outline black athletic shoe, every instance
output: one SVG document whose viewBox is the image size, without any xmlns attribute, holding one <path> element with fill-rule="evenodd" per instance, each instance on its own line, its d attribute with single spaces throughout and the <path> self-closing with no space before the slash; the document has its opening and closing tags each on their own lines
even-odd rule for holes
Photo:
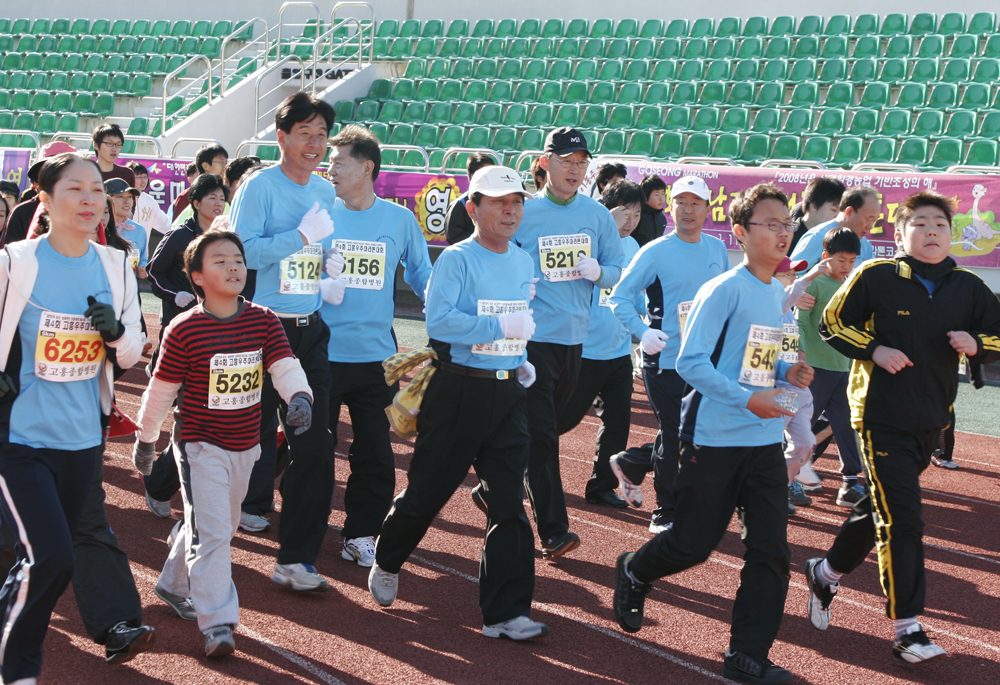
<svg viewBox="0 0 1000 685">
<path fill-rule="evenodd" d="M 917 664 L 937 659 L 946 655 L 946 651 L 931 641 L 922 628 L 905 635 L 892 643 L 892 649 L 895 660 L 902 664 Z"/>
<path fill-rule="evenodd" d="M 474 503 L 484 514 L 488 516 L 488 510 L 486 502 L 482 494 L 482 485 L 480 484 L 471 490 L 471 497 Z"/>
<path fill-rule="evenodd" d="M 622 553 L 617 559 L 613 604 L 614 613 L 617 621 L 623 630 L 630 633 L 636 633 L 641 629 L 643 617 L 645 596 L 652 590 L 652 583 L 641 583 L 633 581 L 626 572 L 626 566 L 636 554 L 632 553 Z"/>
<path fill-rule="evenodd" d="M 819 630 L 826 630 L 830 621 L 830 606 L 839 588 L 839 583 L 834 585 L 824 585 L 816 578 L 815 569 L 823 561 L 821 557 L 807 560 L 805 574 L 808 588 L 810 592 L 808 602 L 807 611 L 811 624 Z"/>
<path fill-rule="evenodd" d="M 121 621 L 111 629 L 106 639 L 106 663 L 113 664 L 125 663 L 139 654 L 152 648 L 156 639 L 154 627 L 144 625 L 137 627 L 132 627 Z"/>
<path fill-rule="evenodd" d="M 762 659 L 738 652 L 727 650 L 725 655 L 722 673 L 724 677 L 732 680 L 763 685 L 784 685 L 793 682 L 794 676 L 790 671 L 776 665 L 768 659 Z"/>
<path fill-rule="evenodd" d="M 593 496 L 590 495 L 586 496 L 586 503 L 620 509 L 628 507 L 628 502 L 613 491 L 605 491 Z"/>
<path fill-rule="evenodd" d="M 552 538 L 542 545 L 542 555 L 543 559 L 548 559 L 560 557 L 577 548 L 580 544 L 580 540 L 579 536 L 572 532 L 568 532 L 562 535 Z"/>
</svg>

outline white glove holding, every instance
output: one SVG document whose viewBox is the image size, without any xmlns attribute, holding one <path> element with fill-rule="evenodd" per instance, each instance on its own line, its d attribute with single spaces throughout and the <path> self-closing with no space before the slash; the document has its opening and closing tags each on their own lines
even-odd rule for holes
<svg viewBox="0 0 1000 685">
<path fill-rule="evenodd" d="M 190 303 L 196 299 L 193 294 L 185 291 L 181 291 L 176 294 L 174 300 L 175 303 L 178 307 L 183 308 L 187 307 Z"/>
<path fill-rule="evenodd" d="M 514 312 L 500 316 L 499 319 L 504 338 L 513 339 L 530 340 L 535 330 L 535 323 L 533 319 L 533 310 L 529 309 Z"/>
<path fill-rule="evenodd" d="M 313 206 L 303 217 L 297 229 L 301 233 L 307 244 L 317 243 L 320 242 L 334 232 L 334 225 L 326 209 L 320 210 L 318 200 Z"/>
<path fill-rule="evenodd" d="M 578 268 L 583 277 L 588 280 L 593 282 L 599 280 L 601 276 L 601 267 L 597 260 L 591 257 L 582 257 L 578 263 Z"/>
<path fill-rule="evenodd" d="M 339 279 L 328 278 L 320 280 L 320 285 L 321 297 L 323 301 L 335 306 L 341 304 L 344 297 L 346 286 L 346 281 Z"/>
<path fill-rule="evenodd" d="M 528 388 L 536 381 L 536 371 L 534 366 L 529 361 L 525 361 L 517 370 L 518 376 L 518 380 L 524 388 Z"/>
<path fill-rule="evenodd" d="M 539 280 L 539 278 L 532 278 L 530 285 L 530 294 L 529 301 L 534 299 L 536 296 L 536 284 Z"/>
<path fill-rule="evenodd" d="M 642 336 L 640 342 L 640 346 L 645 353 L 651 355 L 657 354 L 665 348 L 665 342 L 669 337 L 661 330 L 649 328 Z"/>
<path fill-rule="evenodd" d="M 345 260 L 339 251 L 337 247 L 334 246 L 324 254 L 324 267 L 327 274 L 332 279 L 337 279 L 343 271 L 345 264 Z"/>
</svg>

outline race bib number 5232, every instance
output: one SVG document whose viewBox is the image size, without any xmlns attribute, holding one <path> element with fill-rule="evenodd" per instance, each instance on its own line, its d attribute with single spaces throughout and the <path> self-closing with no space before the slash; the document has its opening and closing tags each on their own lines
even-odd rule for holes
<svg viewBox="0 0 1000 685">
<path fill-rule="evenodd" d="M 57 382 L 67 382 L 94 379 L 102 368 L 105 355 L 104 342 L 100 334 L 84 316 L 43 311 L 40 318 L 35 351 L 35 375 L 41 379 Z"/>
<path fill-rule="evenodd" d="M 315 243 L 304 247 L 297 252 L 280 261 L 279 290 L 280 294 L 289 295 L 314 295 L 319 293 L 323 250 L 321 244 Z"/>
<path fill-rule="evenodd" d="M 260 403 L 263 377 L 262 350 L 230 354 L 218 354 L 213 356 L 210 363 L 208 398 L 209 409 L 228 410 L 237 410 Z"/>
<path fill-rule="evenodd" d="M 490 344 L 481 344 L 473 345 L 471 351 L 476 354 L 499 356 L 519 356 L 526 351 L 526 340 L 503 338 L 496 340 Z M 477 309 L 477 316 L 498 316 L 528 309 L 528 304 L 525 300 L 512 301 L 478 300 Z"/>
<path fill-rule="evenodd" d="M 775 383 L 776 366 L 784 334 L 783 328 L 751 325 L 745 349 L 739 382 L 748 385 L 763 387 L 773 387 Z"/>
<path fill-rule="evenodd" d="M 552 282 L 578 280 L 583 277 L 578 266 L 581 258 L 591 256 L 591 237 L 585 234 L 547 236 L 539 238 L 539 257 L 542 273 L 545 280 Z"/>
</svg>

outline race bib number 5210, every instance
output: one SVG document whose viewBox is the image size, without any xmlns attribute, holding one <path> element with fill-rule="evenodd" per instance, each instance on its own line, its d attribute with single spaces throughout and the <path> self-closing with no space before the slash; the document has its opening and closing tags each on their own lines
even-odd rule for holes
<svg viewBox="0 0 1000 685">
<path fill-rule="evenodd" d="M 578 280 L 583 277 L 579 270 L 579 262 L 582 257 L 591 257 L 591 237 L 585 234 L 547 236 L 539 238 L 539 257 L 542 273 L 545 280 L 552 282 Z"/>
<path fill-rule="evenodd" d="M 783 328 L 751 325 L 745 349 L 739 382 L 748 385 L 763 387 L 773 387 L 775 383 L 776 365 L 784 334 Z"/>
<path fill-rule="evenodd" d="M 84 316 L 64 314 L 46 311 L 41 314 L 36 342 L 35 359 L 35 373 L 38 378 L 55 382 L 67 382 L 94 379 L 102 368 L 105 355 L 104 342 L 100 334 Z"/>
</svg>

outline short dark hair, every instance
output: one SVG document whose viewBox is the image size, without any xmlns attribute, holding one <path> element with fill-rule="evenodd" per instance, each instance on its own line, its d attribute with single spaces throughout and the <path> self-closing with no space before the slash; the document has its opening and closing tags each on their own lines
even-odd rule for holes
<svg viewBox="0 0 1000 685">
<path fill-rule="evenodd" d="M 190 162 L 186 168 L 186 175 L 190 176 L 195 175 L 201 174 L 199 168 L 195 162 Z"/>
<path fill-rule="evenodd" d="M 807 212 L 809 206 L 819 208 L 832 201 L 839 206 L 846 187 L 842 182 L 834 178 L 826 176 L 822 176 L 811 180 L 804 190 L 802 196 L 802 211 Z"/>
<path fill-rule="evenodd" d="M 620 206 L 628 207 L 636 204 L 641 205 L 645 202 L 645 195 L 638 184 L 627 179 L 621 178 L 616 178 L 607 183 L 602 194 L 602 201 L 605 207 L 610 210 Z"/>
<path fill-rule="evenodd" d="M 547 172 L 541 165 L 542 156 L 538 156 L 533 159 L 530 168 L 530 174 L 538 187 L 539 176 L 544 184 L 547 178 Z"/>
<path fill-rule="evenodd" d="M 199 202 L 207 195 L 217 190 L 222 190 L 225 199 L 228 200 L 228 189 L 221 176 L 213 174 L 200 174 L 192 184 L 189 195 L 189 200 L 192 204 L 197 201 Z"/>
<path fill-rule="evenodd" d="M 667 185 L 658 175 L 652 174 L 644 177 L 639 183 L 639 185 L 643 192 L 647 200 L 652 193 L 658 190 L 666 191 Z"/>
<path fill-rule="evenodd" d="M 109 136 L 115 136 L 119 138 L 124 142 L 125 136 L 119 125 L 111 123 L 105 123 L 97 126 L 93 132 L 93 144 L 95 151 L 102 143 L 105 138 Z"/>
<path fill-rule="evenodd" d="M 219 144 L 211 144 L 202 147 L 197 151 L 195 161 L 198 173 L 205 173 L 203 167 L 206 164 L 211 165 L 218 156 L 222 155 L 228 159 L 229 155 L 225 148 Z"/>
<path fill-rule="evenodd" d="M 276 129 L 288 133 L 296 123 L 308 122 L 318 115 L 322 117 L 328 131 L 332 128 L 335 118 L 334 108 L 326 102 L 303 91 L 299 91 L 285 99 L 277 108 L 275 114 L 275 121 Z"/>
<path fill-rule="evenodd" d="M 471 155 L 466 162 L 467 176 L 471 180 L 476 171 L 484 167 L 497 165 L 492 155 L 484 152 L 478 152 Z"/>
<path fill-rule="evenodd" d="M 55 186 L 62 177 L 69 166 L 74 163 L 79 162 L 85 163 L 93 166 L 100 177 L 100 168 L 94 160 L 72 152 L 66 152 L 46 160 L 39 171 L 37 183 L 40 190 L 51 194 Z"/>
<path fill-rule="evenodd" d="M 911 195 L 900 204 L 896 211 L 895 224 L 895 229 L 901 232 L 918 208 L 926 206 L 933 206 L 942 210 L 946 216 L 950 226 L 955 210 L 955 204 L 953 200 L 936 191 L 924 190 Z"/>
<path fill-rule="evenodd" d="M 860 209 L 865 203 L 868 197 L 873 197 L 878 199 L 878 192 L 875 188 L 868 186 L 854 186 L 845 190 L 840 201 L 839 210 L 842 212 L 848 208 L 852 208 L 856 211 Z"/>
<path fill-rule="evenodd" d="M 204 252 L 210 244 L 220 241 L 229 241 L 236 244 L 245 262 L 245 251 L 243 243 L 236 232 L 217 229 L 212 229 L 203 233 L 190 242 L 184 252 L 183 258 L 184 264 L 184 272 L 190 282 L 195 294 L 199 297 L 204 298 L 204 290 L 193 282 L 192 272 L 202 272 Z"/>
<path fill-rule="evenodd" d="M 135 175 L 149 175 L 148 170 L 144 165 L 134 160 L 127 162 L 125 166 L 132 170 Z"/>
<path fill-rule="evenodd" d="M 860 238 L 850 229 L 845 228 L 837 230 L 832 230 L 828 232 L 823 241 L 823 247 L 825 252 L 831 256 L 840 253 L 844 253 L 856 255 L 860 254 L 861 248 Z"/>
<path fill-rule="evenodd" d="M 226 180 L 230 186 L 240 180 L 245 174 L 254 169 L 262 167 L 261 160 L 255 156 L 247 156 L 234 159 L 227 164 L 225 171 Z"/>
<path fill-rule="evenodd" d="M 381 165 L 381 152 L 379 139 L 367 128 L 352 124 L 345 127 L 330 140 L 331 147 L 350 146 L 350 156 L 356 160 L 363 161 L 372 161 L 374 165 L 371 178 L 373 182 L 377 179 Z"/>
<path fill-rule="evenodd" d="M 757 204 L 763 201 L 772 199 L 779 201 L 787 207 L 788 198 L 778 186 L 771 182 L 757 184 L 731 200 L 729 208 L 729 214 L 732 225 L 738 225 L 746 227 L 752 217 Z"/>
<path fill-rule="evenodd" d="M 595 182 L 596 187 L 603 192 L 603 189 L 613 180 L 618 177 L 627 178 L 627 169 L 623 163 L 607 163 L 599 166 Z"/>
</svg>

